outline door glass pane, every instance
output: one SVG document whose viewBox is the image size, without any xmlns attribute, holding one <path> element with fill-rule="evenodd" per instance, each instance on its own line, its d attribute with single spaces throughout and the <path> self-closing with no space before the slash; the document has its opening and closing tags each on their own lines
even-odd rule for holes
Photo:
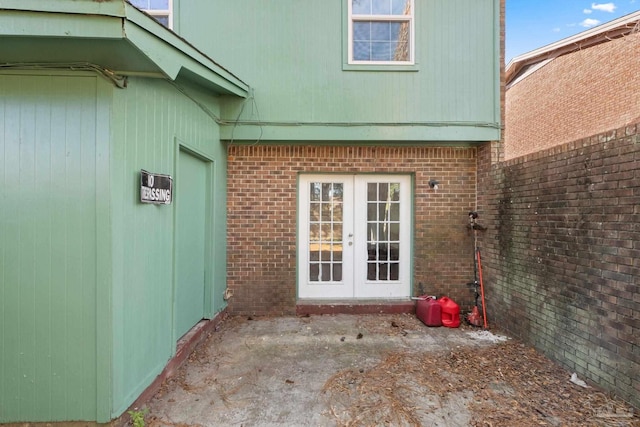
<svg viewBox="0 0 640 427">
<path fill-rule="evenodd" d="M 320 241 L 320 227 L 319 223 L 311 223 L 309 227 L 309 240 L 312 242 L 316 242 Z"/>
<path fill-rule="evenodd" d="M 343 184 L 330 182 L 310 182 L 309 205 L 310 216 L 309 221 L 309 282 L 334 282 L 342 280 L 342 249 L 343 227 Z"/>
<path fill-rule="evenodd" d="M 368 232 L 367 241 L 368 254 L 367 259 L 367 280 L 372 281 L 385 281 L 398 280 L 400 255 L 399 251 L 400 243 L 400 187 L 399 183 L 380 182 L 378 183 L 369 183 L 367 189 L 367 228 Z"/>
<path fill-rule="evenodd" d="M 309 219 L 312 223 L 313 222 L 319 221 L 320 217 L 320 204 L 318 203 L 310 203 L 310 209 L 309 207 L 310 215 Z"/>
</svg>

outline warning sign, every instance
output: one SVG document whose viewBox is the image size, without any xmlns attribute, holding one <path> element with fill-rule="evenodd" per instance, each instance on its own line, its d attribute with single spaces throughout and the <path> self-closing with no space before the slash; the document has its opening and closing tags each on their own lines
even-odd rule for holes
<svg viewBox="0 0 640 427">
<path fill-rule="evenodd" d="M 163 204 L 170 204 L 172 200 L 172 187 L 173 181 L 170 175 L 151 173 L 141 169 L 140 178 L 141 185 L 140 190 L 140 200 L 142 203 Z"/>
</svg>

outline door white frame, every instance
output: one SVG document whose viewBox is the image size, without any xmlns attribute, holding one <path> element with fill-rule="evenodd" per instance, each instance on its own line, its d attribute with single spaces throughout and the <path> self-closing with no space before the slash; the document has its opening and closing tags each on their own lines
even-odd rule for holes
<svg viewBox="0 0 640 427">
<path fill-rule="evenodd" d="M 298 195 L 298 298 L 303 299 L 403 299 L 410 297 L 411 279 L 412 181 L 410 175 L 362 174 L 351 175 L 317 174 L 304 174 L 299 176 Z M 388 194 L 393 194 L 394 200 L 387 200 Z M 381 239 L 379 234 L 387 233 L 385 238 Z M 378 185 L 382 189 L 376 197 Z M 388 216 L 393 209 L 393 217 Z M 380 197 L 384 200 L 373 200 Z"/>
</svg>

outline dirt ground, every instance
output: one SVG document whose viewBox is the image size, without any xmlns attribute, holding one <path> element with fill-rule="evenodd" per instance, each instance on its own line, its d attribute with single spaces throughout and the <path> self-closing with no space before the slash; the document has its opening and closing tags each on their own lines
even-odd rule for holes
<svg viewBox="0 0 640 427">
<path fill-rule="evenodd" d="M 640 419 L 633 408 L 590 385 L 586 388 L 569 381 L 572 375 L 527 346 L 500 333 L 462 325 L 458 329 L 426 327 L 412 315 L 335 315 L 323 316 L 271 318 L 230 317 L 197 348 L 177 374 L 166 381 L 147 407 L 146 424 L 151 427 L 258 426 L 510 426 L 604 426 L 629 427 L 640 426 Z"/>
</svg>

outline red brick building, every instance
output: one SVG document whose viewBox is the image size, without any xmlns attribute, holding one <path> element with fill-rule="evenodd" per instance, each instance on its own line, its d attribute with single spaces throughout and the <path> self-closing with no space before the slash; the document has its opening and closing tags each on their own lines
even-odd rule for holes
<svg viewBox="0 0 640 427">
<path fill-rule="evenodd" d="M 480 235 L 487 306 L 491 322 L 507 329 L 571 371 L 626 400 L 636 408 L 640 407 L 640 341 L 640 167 L 640 11 L 516 58 L 506 68 L 505 160 L 478 170 L 478 209 L 487 230 Z M 490 153 L 481 148 L 478 152 L 478 165 L 488 165 Z"/>
<path fill-rule="evenodd" d="M 613 21 L 517 57 L 506 66 L 506 78 L 505 158 L 510 159 L 610 130 L 636 123 L 640 117 L 640 31 L 638 25 L 639 11 Z"/>
</svg>

